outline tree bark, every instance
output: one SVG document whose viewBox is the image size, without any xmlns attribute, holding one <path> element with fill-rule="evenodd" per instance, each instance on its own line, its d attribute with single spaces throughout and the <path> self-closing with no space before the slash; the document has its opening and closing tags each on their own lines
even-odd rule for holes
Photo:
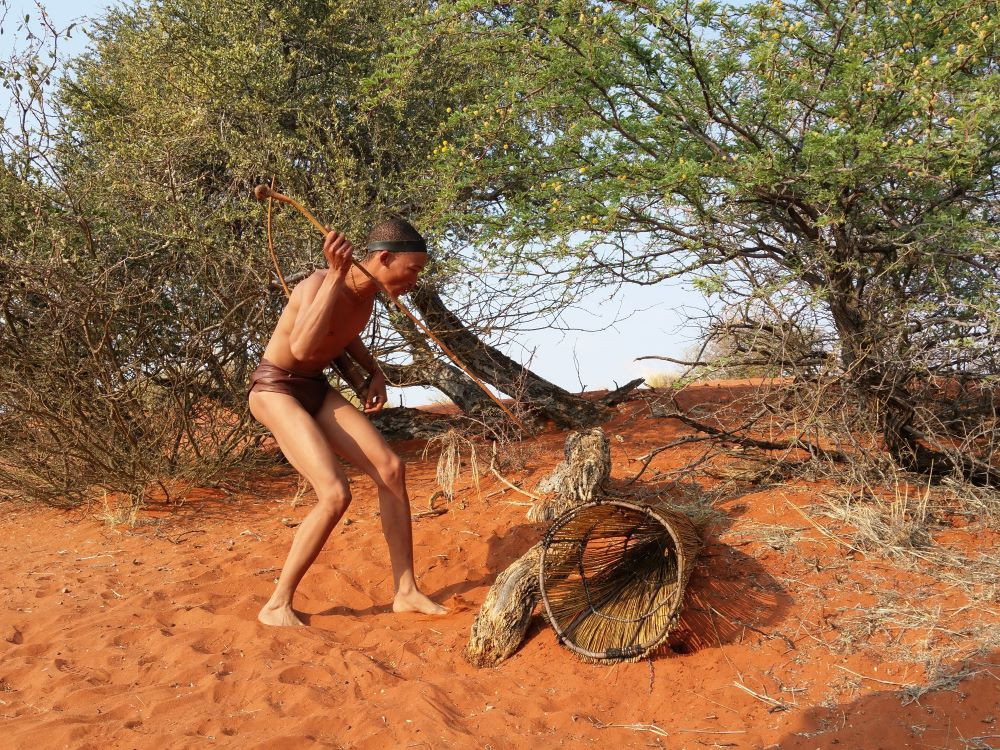
<svg viewBox="0 0 1000 750">
<path fill-rule="evenodd" d="M 475 667 L 494 666 L 514 653 L 519 647 L 529 626 L 534 609 L 540 597 L 538 582 L 538 572 L 541 556 L 541 541 L 498 576 L 488 593 L 472 626 L 469 641 L 464 652 L 467 660 Z"/>
<path fill-rule="evenodd" d="M 607 409 L 601 405 L 572 394 L 544 379 L 484 342 L 472 332 L 449 310 L 436 292 L 428 286 L 422 286 L 410 297 L 427 325 L 463 362 L 473 374 L 537 413 L 552 420 L 561 428 L 577 428 L 595 425 L 607 417 Z"/>
<path fill-rule="evenodd" d="M 567 437 L 564 448 L 564 459 L 553 471 L 536 486 L 535 492 L 544 495 L 543 499 L 532 505 L 527 514 L 529 520 L 535 522 L 550 522 L 572 507 L 589 502 L 597 496 L 610 474 L 611 463 L 609 442 L 600 427 L 585 432 L 574 432 Z"/>
<path fill-rule="evenodd" d="M 480 417 L 501 413 L 494 403 L 489 399 L 475 383 L 456 368 L 443 363 L 432 356 L 424 357 L 417 354 L 414 362 L 404 365 L 379 363 L 390 384 L 399 387 L 410 385 L 433 387 L 445 394 L 466 415 Z"/>
</svg>

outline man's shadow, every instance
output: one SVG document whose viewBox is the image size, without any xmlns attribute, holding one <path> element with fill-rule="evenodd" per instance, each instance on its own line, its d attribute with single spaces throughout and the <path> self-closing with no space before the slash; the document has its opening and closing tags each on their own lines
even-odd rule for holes
<svg viewBox="0 0 1000 750">
<path fill-rule="evenodd" d="M 467 600 L 463 595 L 475 589 L 492 586 L 497 577 L 541 539 L 547 524 L 522 523 L 507 530 L 502 535 L 495 533 L 487 540 L 488 548 L 485 566 L 487 572 L 477 577 L 467 577 L 431 592 L 424 592 L 434 601 L 442 603 L 449 608 L 449 614 L 455 614 L 479 608 L 486 594 L 485 590 L 478 601 Z M 312 616 L 344 615 L 352 617 L 391 612 L 391 602 L 372 606 L 362 609 L 355 609 L 340 604 Z M 304 621 L 310 615 L 299 613 Z"/>
</svg>

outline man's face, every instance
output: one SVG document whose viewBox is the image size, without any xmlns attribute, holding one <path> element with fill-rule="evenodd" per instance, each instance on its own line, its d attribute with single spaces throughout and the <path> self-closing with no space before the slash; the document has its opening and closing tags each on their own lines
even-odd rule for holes
<svg viewBox="0 0 1000 750">
<path fill-rule="evenodd" d="M 385 252 L 385 258 L 381 259 L 384 275 L 382 282 L 390 293 L 394 296 L 402 295 L 412 290 L 415 286 L 419 275 L 426 265 L 428 257 L 426 253 L 418 252 L 409 252 L 395 253 Z"/>
</svg>

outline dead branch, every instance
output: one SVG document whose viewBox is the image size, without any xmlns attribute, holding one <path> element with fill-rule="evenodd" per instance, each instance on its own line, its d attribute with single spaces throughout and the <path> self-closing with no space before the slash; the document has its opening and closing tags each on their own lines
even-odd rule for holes
<svg viewBox="0 0 1000 750">
<path fill-rule="evenodd" d="M 612 407 L 626 400 L 633 390 L 637 388 L 645 382 L 645 378 L 637 378 L 614 390 L 599 399 L 600 403 L 604 404 L 605 406 Z"/>
<path fill-rule="evenodd" d="M 850 461 L 848 456 L 839 450 L 826 449 L 799 437 L 784 441 L 762 440 L 738 434 L 734 431 L 724 430 L 693 419 L 682 412 L 681 408 L 674 397 L 673 402 L 676 412 L 663 415 L 675 418 L 694 429 L 712 436 L 719 440 L 744 447 L 754 448 L 771 451 L 783 451 L 800 450 L 808 453 L 812 456 L 842 463 Z"/>
</svg>

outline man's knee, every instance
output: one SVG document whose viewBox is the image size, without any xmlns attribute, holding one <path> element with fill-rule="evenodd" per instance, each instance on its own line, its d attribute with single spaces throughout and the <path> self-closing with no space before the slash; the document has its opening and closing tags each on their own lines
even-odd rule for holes
<svg viewBox="0 0 1000 750">
<path fill-rule="evenodd" d="M 400 488 L 405 482 L 405 464 L 396 453 L 389 451 L 376 468 L 378 473 L 378 481 L 384 485 L 391 488 Z"/>
<path fill-rule="evenodd" d="M 318 499 L 318 507 L 332 516 L 339 517 L 346 511 L 352 501 L 352 496 L 349 484 L 345 481 L 337 479 L 320 482 L 314 489 Z"/>
</svg>

